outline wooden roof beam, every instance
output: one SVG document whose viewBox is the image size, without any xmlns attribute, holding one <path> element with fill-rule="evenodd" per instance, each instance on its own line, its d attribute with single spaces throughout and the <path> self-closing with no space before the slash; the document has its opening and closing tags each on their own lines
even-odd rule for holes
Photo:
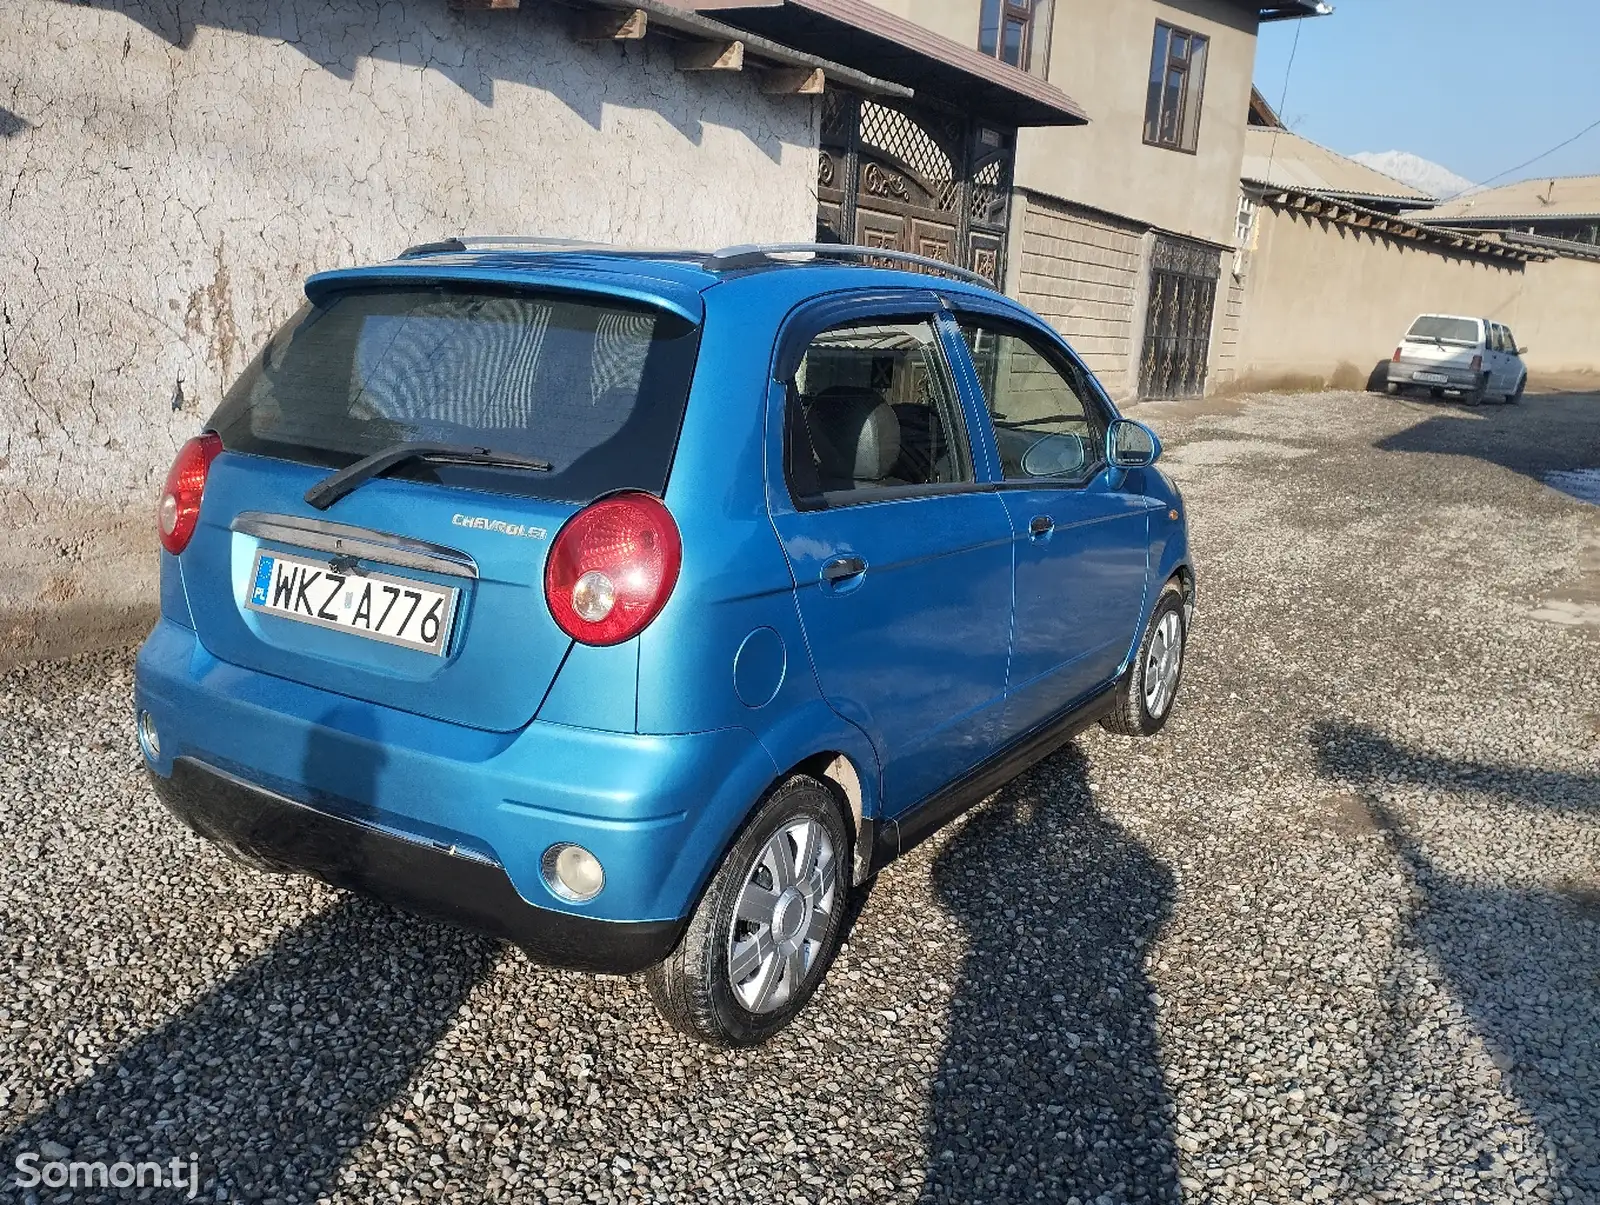
<svg viewBox="0 0 1600 1205">
<path fill-rule="evenodd" d="M 574 14 L 573 33 L 577 40 L 595 42 L 639 40 L 645 38 L 648 28 L 648 12 L 642 9 L 596 9 Z"/>
<path fill-rule="evenodd" d="M 744 66 L 745 46 L 743 41 L 736 40 L 725 42 L 682 42 L 675 49 L 675 65 L 679 71 L 742 71 Z"/>
<path fill-rule="evenodd" d="M 822 68 L 800 68 L 775 68 L 766 72 L 762 84 L 762 92 L 769 95 L 821 95 L 825 89 L 825 74 Z"/>
</svg>

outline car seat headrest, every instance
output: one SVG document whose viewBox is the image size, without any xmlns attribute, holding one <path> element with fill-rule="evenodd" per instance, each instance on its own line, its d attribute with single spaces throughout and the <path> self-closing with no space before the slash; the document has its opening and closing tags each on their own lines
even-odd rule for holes
<svg viewBox="0 0 1600 1205">
<path fill-rule="evenodd" d="M 819 475 L 826 480 L 877 481 L 889 477 L 900 455 L 900 429 L 897 415 L 878 393 L 869 389 L 849 386 L 830 386 L 815 396 L 807 413 L 807 422 L 818 461 Z"/>
</svg>

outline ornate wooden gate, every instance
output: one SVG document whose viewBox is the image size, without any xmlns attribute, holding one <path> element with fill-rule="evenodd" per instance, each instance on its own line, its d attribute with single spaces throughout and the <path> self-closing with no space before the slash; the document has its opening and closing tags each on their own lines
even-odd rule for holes
<svg viewBox="0 0 1600 1205">
<path fill-rule="evenodd" d="M 1140 374 L 1140 397 L 1152 398 L 1198 396 L 1204 392 L 1214 303 L 1219 274 L 1219 252 L 1213 247 L 1159 236 L 1152 251 L 1150 287 Z"/>
<path fill-rule="evenodd" d="M 913 252 L 967 267 L 1002 285 L 1015 132 L 928 107 L 892 107 L 836 90 L 824 93 L 818 184 L 818 238 Z"/>
</svg>

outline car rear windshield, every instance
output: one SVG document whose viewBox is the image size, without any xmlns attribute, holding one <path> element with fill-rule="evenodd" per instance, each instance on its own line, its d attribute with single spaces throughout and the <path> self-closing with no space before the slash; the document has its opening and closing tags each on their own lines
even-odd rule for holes
<svg viewBox="0 0 1600 1205">
<path fill-rule="evenodd" d="M 1474 319 L 1442 316 L 1422 316 L 1415 321 L 1406 338 L 1415 341 L 1437 341 L 1466 345 L 1475 345 L 1479 338 L 1478 324 Z"/>
<path fill-rule="evenodd" d="M 693 370 L 699 328 L 676 315 L 594 296 L 411 286 L 342 291 L 305 307 L 276 334 L 227 395 L 210 423 L 230 450 L 339 468 L 401 442 L 422 441 L 474 445 L 548 461 L 552 472 L 530 472 L 461 463 L 407 462 L 391 475 L 503 492 L 582 501 L 619 489 L 664 490 Z"/>
</svg>

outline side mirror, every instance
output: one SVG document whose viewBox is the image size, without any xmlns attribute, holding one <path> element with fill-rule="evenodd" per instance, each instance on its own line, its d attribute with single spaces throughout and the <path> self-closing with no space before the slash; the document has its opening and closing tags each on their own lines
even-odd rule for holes
<svg viewBox="0 0 1600 1205">
<path fill-rule="evenodd" d="M 1519 356 L 1525 356 L 1528 352 L 1528 347 L 1524 345 L 1513 348 L 1512 354 Z"/>
<path fill-rule="evenodd" d="M 1146 467 L 1154 463 L 1161 453 L 1160 441 L 1152 430 L 1143 424 L 1130 419 L 1120 418 L 1113 422 L 1108 429 L 1106 439 L 1106 458 L 1108 463 L 1114 467 L 1126 469 Z"/>
<path fill-rule="evenodd" d="M 1019 462 L 1023 472 L 1032 477 L 1046 478 L 1067 476 L 1082 470 L 1087 460 L 1083 441 L 1076 435 L 1059 433 L 1044 436 L 1030 446 Z"/>
</svg>

